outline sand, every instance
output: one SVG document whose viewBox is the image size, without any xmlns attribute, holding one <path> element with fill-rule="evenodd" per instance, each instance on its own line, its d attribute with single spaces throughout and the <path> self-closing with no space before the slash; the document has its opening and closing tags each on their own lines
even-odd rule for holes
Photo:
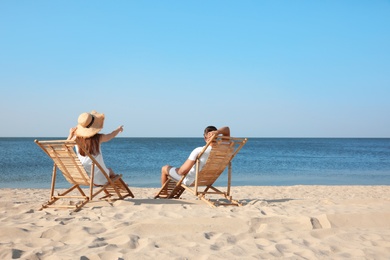
<svg viewBox="0 0 390 260">
<path fill-rule="evenodd" d="M 39 189 L 0 189 L 0 259 L 180 259 L 373 259 L 390 259 L 390 186 L 279 186 L 271 187 L 255 186 L 232 187 L 232 196 L 245 204 L 241 207 L 223 207 L 212 208 L 186 192 L 181 200 L 155 200 L 151 198 L 158 189 L 148 188 L 131 188 L 136 198 L 111 203 L 97 200 L 87 204 L 79 213 L 68 210 L 52 209 L 37 210 L 43 202 L 48 199 L 49 190 Z"/>
</svg>

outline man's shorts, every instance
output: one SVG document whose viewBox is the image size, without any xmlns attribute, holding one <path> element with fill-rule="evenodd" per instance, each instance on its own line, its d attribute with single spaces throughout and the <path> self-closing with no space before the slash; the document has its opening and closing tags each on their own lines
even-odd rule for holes
<svg viewBox="0 0 390 260">
<path fill-rule="evenodd" d="M 170 176 L 177 181 L 179 181 L 182 177 L 182 175 L 179 175 L 176 171 L 176 167 L 172 167 L 169 171 L 169 176 Z"/>
</svg>

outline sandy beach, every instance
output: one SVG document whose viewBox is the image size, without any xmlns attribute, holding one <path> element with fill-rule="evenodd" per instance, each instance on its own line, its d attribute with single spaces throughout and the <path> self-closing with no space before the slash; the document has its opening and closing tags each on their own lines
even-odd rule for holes
<svg viewBox="0 0 390 260">
<path fill-rule="evenodd" d="M 151 188 L 131 188 L 136 198 L 130 198 L 112 203 L 97 200 L 87 204 L 79 213 L 68 210 L 52 209 L 37 210 L 48 198 L 50 190 L 38 189 L 0 189 L 0 259 L 164 259 L 357 259 L 388 259 L 390 255 L 390 186 L 243 186 L 232 188 L 232 196 L 245 204 L 240 207 L 223 207 L 211 208 L 186 192 L 181 200 L 172 200 L 152 199 L 157 189 Z"/>
</svg>

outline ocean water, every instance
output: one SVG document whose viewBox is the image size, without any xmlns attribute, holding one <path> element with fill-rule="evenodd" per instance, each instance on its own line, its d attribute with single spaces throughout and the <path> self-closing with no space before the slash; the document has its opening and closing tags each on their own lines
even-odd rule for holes
<svg viewBox="0 0 390 260">
<path fill-rule="evenodd" d="M 362 138 L 249 138 L 247 143 L 233 161 L 233 172 L 232 185 L 236 186 L 247 185 L 390 185 L 390 138 L 378 139 Z M 112 168 L 117 173 L 123 174 L 123 178 L 131 187 L 160 187 L 160 168 L 167 163 L 178 167 L 185 161 L 193 148 L 204 145 L 203 138 L 117 138 L 101 145 L 106 165 Z M 0 138 L 0 188 L 50 188 L 53 163 L 34 142 L 34 138 Z M 57 181 L 57 187 L 68 187 L 68 184 L 59 173 Z M 227 182 L 226 171 L 216 183 L 221 186 Z M 41 140 L 62 138 L 37 138 Z"/>
</svg>

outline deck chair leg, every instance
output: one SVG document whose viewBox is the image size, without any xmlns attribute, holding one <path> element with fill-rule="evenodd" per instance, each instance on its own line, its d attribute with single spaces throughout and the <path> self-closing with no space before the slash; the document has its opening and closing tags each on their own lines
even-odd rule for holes
<svg viewBox="0 0 390 260">
<path fill-rule="evenodd" d="M 42 205 L 38 210 L 40 211 L 44 209 L 44 208 L 48 208 L 49 206 L 53 204 L 58 200 L 60 199 L 57 197 L 52 197 L 51 199 L 44 204 L 42 204 Z"/>
<path fill-rule="evenodd" d="M 114 200 L 120 199 L 124 199 L 128 197 L 134 198 L 134 194 L 132 193 L 127 184 L 123 181 L 122 176 L 123 175 L 118 175 L 113 179 L 106 184 L 102 191 L 104 191 L 105 195 L 99 199 L 106 199 L 111 200 L 111 198 L 116 196 L 116 198 L 112 198 Z"/>
<path fill-rule="evenodd" d="M 74 210 L 72 211 L 77 212 L 82 208 L 82 207 L 90 201 L 90 200 L 87 199 L 81 202 L 82 203 L 77 204 Z"/>
<path fill-rule="evenodd" d="M 122 199 L 123 199 L 129 196 L 133 198 L 134 198 L 134 195 L 130 190 L 128 186 L 124 181 L 122 178 L 122 175 L 121 175 L 116 178 L 118 179 L 115 179 L 114 183 L 118 189 L 118 193 L 121 194 L 121 198 Z M 123 188 L 126 192 L 125 196 L 124 194 L 123 196 L 121 193 L 121 189 L 123 192 Z"/>
<path fill-rule="evenodd" d="M 154 197 L 154 199 L 159 198 L 165 198 L 169 195 L 168 192 L 168 186 L 170 185 L 171 179 L 168 179 L 161 188 L 158 192 Z"/>
<path fill-rule="evenodd" d="M 231 162 L 229 162 L 228 167 L 228 176 L 227 191 L 227 195 L 230 195 L 231 179 L 231 174 L 232 176 L 231 172 L 232 172 Z"/>
<path fill-rule="evenodd" d="M 173 189 L 171 193 L 168 197 L 169 198 L 176 198 L 176 199 L 180 198 L 181 194 L 186 190 L 184 188 L 177 184 L 174 189 Z"/>
<path fill-rule="evenodd" d="M 179 199 L 181 195 L 185 190 L 182 186 L 181 188 L 181 181 L 183 180 L 177 181 L 171 178 L 168 178 L 168 179 L 161 188 L 158 192 L 154 197 L 154 199 L 159 198 L 166 199 L 170 199 L 174 198 L 175 199 Z"/>
<path fill-rule="evenodd" d="M 126 189 L 128 195 L 126 196 L 129 196 L 133 198 L 134 198 L 134 195 L 129 188 L 128 184 L 124 182 L 124 181 L 121 177 L 119 180 L 118 178 L 118 182 Z"/>
<path fill-rule="evenodd" d="M 216 207 L 215 202 L 212 201 L 208 199 L 202 194 L 201 194 L 197 197 L 200 199 L 210 206 L 211 207 L 215 208 Z"/>
<path fill-rule="evenodd" d="M 57 167 L 56 164 L 54 164 L 53 169 L 52 181 L 51 186 L 50 198 L 52 198 L 53 197 L 55 188 L 56 174 Z"/>
<path fill-rule="evenodd" d="M 79 186 L 80 185 L 73 185 L 72 187 L 62 193 L 58 193 L 58 195 L 54 196 L 54 190 L 50 192 L 52 193 L 50 200 L 43 204 L 39 210 L 41 210 L 45 208 L 48 208 L 55 203 L 55 202 L 64 197 L 69 193 L 73 191 L 74 189 L 78 189 L 82 195 L 81 197 L 84 198 L 83 204 L 81 205 L 85 205 L 89 200 L 89 199 L 84 193 Z"/>
<path fill-rule="evenodd" d="M 231 206 L 243 206 L 241 205 L 243 204 L 238 201 L 233 199 L 231 195 L 228 194 L 228 192 L 224 192 L 211 185 L 209 186 L 207 186 L 204 191 L 199 193 L 198 197 L 209 205 L 213 207 L 216 207 L 217 203 L 218 205 Z M 225 203 L 217 201 L 213 201 L 207 198 L 206 199 L 206 194 L 215 194 L 220 195 L 230 202 L 231 203 Z M 209 192 L 209 189 L 214 190 L 211 192 Z"/>
<path fill-rule="evenodd" d="M 53 169 L 52 180 L 51 185 L 50 196 L 50 200 L 46 202 L 48 203 L 42 205 L 38 210 L 44 210 L 42 209 L 47 207 L 47 206 L 52 204 L 56 202 L 58 199 L 54 198 L 55 183 L 56 177 L 56 171 L 57 167 L 56 164 L 54 164 Z"/>
<path fill-rule="evenodd" d="M 123 198 L 120 192 L 118 187 L 118 183 L 115 182 L 120 178 L 121 178 L 121 175 L 119 175 L 117 176 L 113 179 L 112 180 L 109 176 L 108 179 L 109 177 L 108 182 L 109 184 L 110 182 L 111 187 L 118 197 L 119 199 L 123 199 Z"/>
</svg>

